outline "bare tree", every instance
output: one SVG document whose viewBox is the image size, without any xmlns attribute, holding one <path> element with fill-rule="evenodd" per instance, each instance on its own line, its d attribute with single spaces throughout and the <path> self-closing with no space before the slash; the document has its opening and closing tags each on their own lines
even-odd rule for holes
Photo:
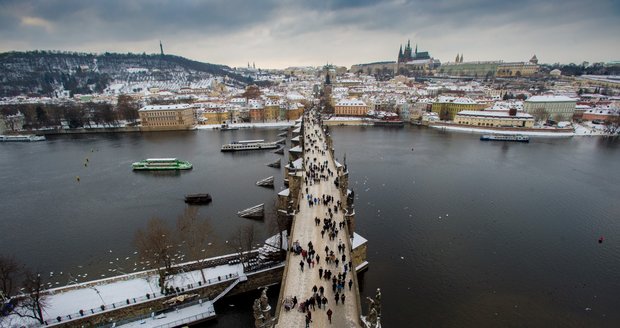
<svg viewBox="0 0 620 328">
<path fill-rule="evenodd" d="M 158 218 L 151 218 L 147 223 L 146 230 L 139 229 L 136 233 L 134 239 L 134 243 L 137 248 L 141 259 L 148 261 L 151 267 L 156 270 L 159 276 L 159 282 L 160 292 L 164 294 L 166 278 L 170 271 L 172 264 L 171 248 L 174 243 L 174 237 L 172 231 L 164 221 Z"/>
<path fill-rule="evenodd" d="M 40 324 L 44 324 L 43 312 L 47 305 L 46 302 L 46 296 L 43 292 L 44 288 L 41 276 L 26 270 L 24 282 L 23 281 L 24 288 L 27 293 L 26 295 L 18 299 L 17 308 L 11 313 L 21 317 L 36 319 Z"/>
<path fill-rule="evenodd" d="M 139 117 L 138 111 L 139 107 L 138 103 L 129 95 L 119 95 L 117 101 L 117 110 L 120 116 L 124 119 L 130 122 L 135 122 Z"/>
<path fill-rule="evenodd" d="M 545 121 L 547 120 L 549 115 L 547 111 L 543 108 L 535 108 L 531 113 L 532 116 L 534 117 L 536 121 Z"/>
<path fill-rule="evenodd" d="M 0 300 L 4 301 L 14 295 L 16 287 L 16 282 L 19 275 L 23 268 L 15 259 L 13 256 L 9 257 L 0 255 Z"/>
<path fill-rule="evenodd" d="M 184 241 L 186 247 L 191 258 L 198 261 L 203 282 L 206 283 L 206 279 L 203 271 L 203 267 L 202 263 L 205 259 L 205 252 L 202 252 L 206 249 L 207 239 L 210 231 L 210 227 L 208 221 L 199 219 L 197 213 L 198 211 L 196 206 L 188 206 L 183 213 L 177 218 L 177 229 L 180 239 Z"/>
<path fill-rule="evenodd" d="M 241 227 L 240 227 L 232 237 L 232 246 L 238 254 L 244 269 L 246 269 L 247 255 L 252 249 L 254 243 L 255 237 L 255 227 L 250 223 L 246 225 Z"/>
</svg>

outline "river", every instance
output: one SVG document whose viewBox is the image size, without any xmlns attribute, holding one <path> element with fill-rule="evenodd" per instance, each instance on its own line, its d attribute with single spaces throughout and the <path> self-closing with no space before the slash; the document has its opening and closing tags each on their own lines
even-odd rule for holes
<svg viewBox="0 0 620 328">
<path fill-rule="evenodd" d="M 393 327 L 417 326 L 450 327 L 509 326 L 620 327 L 620 241 L 620 202 L 620 177 L 614 172 L 620 160 L 620 142 L 599 138 L 533 138 L 529 144 L 481 142 L 478 135 L 448 132 L 409 126 L 402 128 L 332 127 L 337 159 L 348 163 L 351 188 L 356 192 L 356 231 L 368 239 L 369 270 L 360 276 L 363 296 L 371 296 L 381 287 L 383 298 L 383 324 Z M 218 147 L 233 140 L 248 139 L 276 140 L 280 131 L 273 129 L 244 129 L 235 131 L 206 131 L 50 136 L 45 143 L 0 143 L 0 225 L 2 254 L 13 255 L 31 269 L 43 272 L 51 286 L 65 285 L 72 278 L 82 281 L 142 269 L 136 263 L 132 242 L 136 229 L 144 228 L 151 217 L 160 217 L 173 227 L 177 217 L 185 211 L 184 193 L 209 192 L 213 197 L 212 204 L 200 207 L 199 216 L 210 223 L 210 245 L 205 254 L 211 256 L 232 252 L 229 241 L 241 226 L 254 225 L 257 243 L 275 231 L 271 217 L 259 222 L 236 217 L 236 211 L 263 202 L 272 213 L 277 192 L 282 188 L 282 171 L 264 165 L 282 156 L 267 152 L 221 153 Z M 177 157 L 194 163 L 194 170 L 176 173 L 131 172 L 131 162 L 150 157 Z M 226 308 L 216 326 L 251 325 L 251 309 L 238 306 Z M 274 174 L 276 190 L 257 187 L 255 181 Z M 599 236 L 605 236 L 605 242 L 598 244 Z"/>
</svg>

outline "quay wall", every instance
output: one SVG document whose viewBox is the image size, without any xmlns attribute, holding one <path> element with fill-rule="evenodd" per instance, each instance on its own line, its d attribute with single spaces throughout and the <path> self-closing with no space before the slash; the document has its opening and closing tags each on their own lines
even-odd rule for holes
<svg viewBox="0 0 620 328">
<path fill-rule="evenodd" d="M 530 128 L 524 128 L 504 127 L 478 126 L 458 124 L 439 122 L 432 122 L 427 125 L 431 127 L 455 127 L 471 129 L 478 130 L 487 130 L 504 131 L 508 131 L 516 133 L 523 132 L 536 132 L 553 134 L 556 133 L 572 133 L 575 131 L 571 128 L 556 128 L 552 129 Z"/>
<path fill-rule="evenodd" d="M 53 319 L 55 322 L 48 322 L 49 326 L 58 327 L 75 327 L 77 326 L 90 327 L 108 324 L 129 318 L 133 318 L 151 315 L 149 313 L 163 311 L 170 308 L 162 303 L 177 296 L 176 295 L 169 295 L 171 296 L 133 304 L 125 307 L 114 309 L 110 309 L 99 313 L 74 320 L 69 321 L 64 317 L 60 323 Z M 226 296 L 230 296 L 240 294 L 258 289 L 262 287 L 279 284 L 283 275 L 284 265 L 281 265 L 251 273 L 247 273 L 248 281 L 238 283 Z M 198 294 L 198 298 L 207 299 L 213 299 L 233 283 L 237 279 L 229 279 L 222 282 L 191 290 L 187 293 Z"/>
</svg>

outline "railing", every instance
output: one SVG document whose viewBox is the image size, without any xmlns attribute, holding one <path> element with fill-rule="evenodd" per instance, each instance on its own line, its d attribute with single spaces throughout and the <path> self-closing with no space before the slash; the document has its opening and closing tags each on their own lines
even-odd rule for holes
<svg viewBox="0 0 620 328">
<path fill-rule="evenodd" d="M 186 318 L 180 319 L 163 325 L 153 326 L 156 328 L 163 328 L 176 327 L 185 324 L 191 323 L 207 318 L 217 315 L 213 309 L 209 309 L 207 312 L 196 315 Z"/>
<path fill-rule="evenodd" d="M 104 304 L 99 307 L 80 311 L 66 315 L 56 317 L 44 321 L 44 325 L 49 326 L 82 318 L 134 305 L 164 298 L 170 296 L 174 294 L 149 293 L 144 296 L 133 298 L 129 298 L 124 301 L 108 304 Z M 239 273 L 224 275 L 224 278 L 219 277 L 216 279 L 208 279 L 207 283 L 203 284 L 200 282 L 197 284 L 189 284 L 187 289 L 183 289 L 182 291 L 177 291 L 175 288 L 175 293 L 194 291 L 211 285 L 239 278 Z"/>
<path fill-rule="evenodd" d="M 202 318 L 196 320 L 207 318 L 209 316 L 213 316 L 216 314 L 212 303 L 207 300 L 205 301 L 202 299 L 192 301 L 188 302 L 175 306 L 174 309 L 169 309 L 161 310 L 157 312 L 153 312 L 149 314 L 145 314 L 126 319 L 120 320 L 113 322 L 97 326 L 99 328 L 111 328 L 120 326 L 135 322 L 154 318 L 156 313 L 163 314 L 177 310 L 185 308 L 199 304 L 204 304 L 206 307 L 206 311 L 202 314 L 208 314 L 208 316 L 206 315 Z M 189 318 L 195 317 L 201 315 L 201 314 L 192 316 L 188 317 Z M 183 320 L 182 318 L 177 321 Z"/>
</svg>

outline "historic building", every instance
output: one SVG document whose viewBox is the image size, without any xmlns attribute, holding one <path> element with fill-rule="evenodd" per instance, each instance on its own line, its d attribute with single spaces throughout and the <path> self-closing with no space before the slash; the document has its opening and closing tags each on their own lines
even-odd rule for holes
<svg viewBox="0 0 620 328">
<path fill-rule="evenodd" d="M 404 51 L 402 45 L 400 47 L 396 64 L 396 73 L 404 73 L 405 70 L 423 73 L 427 73 L 436 68 L 440 65 L 439 60 L 433 59 L 427 51 L 418 51 L 417 44 L 413 50 L 411 47 L 410 41 L 408 41 Z"/>
<path fill-rule="evenodd" d="M 534 119 L 532 115 L 525 113 L 517 112 L 515 109 L 511 111 L 464 111 L 458 112 L 454 119 L 454 123 L 474 126 L 507 127 L 514 127 L 531 128 L 534 124 Z"/>
<path fill-rule="evenodd" d="M 461 97 L 453 97 L 441 96 L 434 102 L 432 104 L 431 110 L 439 116 L 443 120 L 454 120 L 457 113 L 467 110 L 471 111 L 475 111 L 484 109 L 488 104 L 477 102 L 469 98 Z"/>
<path fill-rule="evenodd" d="M 571 121 L 575 111 L 577 100 L 566 96 L 551 96 L 544 95 L 540 96 L 533 96 L 525 100 L 524 105 L 524 111 L 532 115 L 540 120 L 553 119 L 559 121 Z"/>
<path fill-rule="evenodd" d="M 514 62 L 492 61 L 483 61 L 463 62 L 463 54 L 457 55 L 454 63 L 452 62 L 444 64 L 440 67 L 439 72 L 440 73 L 452 76 L 460 76 L 483 77 L 490 78 L 495 76 L 500 77 L 525 77 L 537 74 L 539 71 L 538 59 L 535 55 L 527 62 Z"/>
<path fill-rule="evenodd" d="M 356 99 L 343 99 L 338 102 L 335 107 L 335 115 L 342 116 L 366 116 L 368 112 L 368 107 L 364 101 Z"/>
<path fill-rule="evenodd" d="M 193 128 L 195 124 L 194 109 L 188 104 L 179 104 L 177 105 L 169 105 L 145 106 L 138 111 L 142 125 L 142 129 L 146 131 L 169 130 L 184 130 Z"/>
</svg>

